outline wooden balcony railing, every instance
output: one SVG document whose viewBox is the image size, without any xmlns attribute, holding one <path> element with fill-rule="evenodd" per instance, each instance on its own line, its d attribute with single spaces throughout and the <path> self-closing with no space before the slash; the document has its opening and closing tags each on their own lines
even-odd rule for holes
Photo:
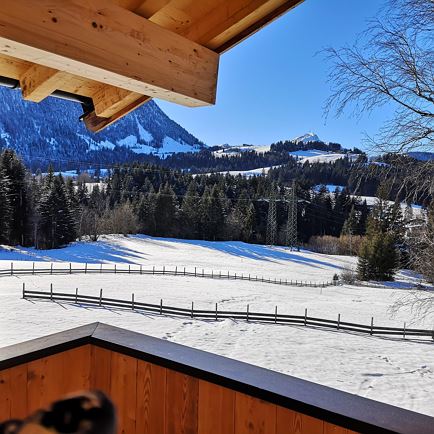
<svg viewBox="0 0 434 434">
<path fill-rule="evenodd" d="M 125 434 L 296 434 L 405 433 L 418 434 L 432 432 L 434 418 L 350 394 L 306 381 L 212 354 L 103 324 L 92 324 L 31 341 L 0 349 L 0 419 L 21 418 L 66 394 L 80 390 L 96 388 L 106 392 L 116 404 L 118 415 L 118 432 Z"/>
</svg>

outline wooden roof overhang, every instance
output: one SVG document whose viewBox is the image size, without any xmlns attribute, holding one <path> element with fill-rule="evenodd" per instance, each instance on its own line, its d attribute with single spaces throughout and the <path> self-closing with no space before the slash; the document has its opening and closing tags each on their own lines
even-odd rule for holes
<svg viewBox="0 0 434 434">
<path fill-rule="evenodd" d="M 95 323 L 0 349 L 0 420 L 7 418 L 21 418 L 66 394 L 82 389 L 96 388 L 105 392 L 113 399 L 118 411 L 120 432 L 131 434 L 161 433 L 226 434 L 262 433 L 267 434 L 327 434 L 386 433 L 419 434 L 432 432 L 434 418 L 307 381 L 213 354 L 104 324 Z"/>
<path fill-rule="evenodd" d="M 88 129 L 97 132 L 154 97 L 192 107 L 215 104 L 219 59 L 219 55 L 305 0 L 5 0 L 0 3 L 0 77 L 15 81 L 5 83 L 11 87 L 20 85 L 24 99 L 38 103 L 57 91 L 87 104 L 83 119 Z"/>
</svg>

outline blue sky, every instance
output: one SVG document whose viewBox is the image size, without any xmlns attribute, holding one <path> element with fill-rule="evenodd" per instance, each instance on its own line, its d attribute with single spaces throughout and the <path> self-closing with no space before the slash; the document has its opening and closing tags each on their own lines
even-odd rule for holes
<svg viewBox="0 0 434 434">
<path fill-rule="evenodd" d="M 208 145 L 225 144 L 238 145 L 243 143 L 256 144 L 268 144 L 278 140 L 290 139 L 310 131 L 317 133 L 322 140 L 338 142 L 347 147 L 361 146 L 364 132 L 373 136 L 387 116 L 387 107 L 357 120 L 349 113 L 337 119 L 332 117 L 326 121 L 323 114 L 324 103 L 329 93 L 327 78 L 328 67 L 319 51 L 328 46 L 339 47 L 353 43 L 358 35 L 366 29 L 366 20 L 376 15 L 384 0 L 306 0 L 302 4 L 231 50 L 221 57 L 216 106 L 200 108 L 187 108 L 158 100 L 161 108 L 172 118 Z"/>
</svg>

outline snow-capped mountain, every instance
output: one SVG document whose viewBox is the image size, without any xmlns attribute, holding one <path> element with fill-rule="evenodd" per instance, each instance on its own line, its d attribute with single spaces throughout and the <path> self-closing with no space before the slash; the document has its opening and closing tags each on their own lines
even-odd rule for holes
<svg viewBox="0 0 434 434">
<path fill-rule="evenodd" d="M 0 148 L 10 147 L 16 150 L 33 167 L 43 166 L 47 161 L 58 161 L 74 167 L 79 166 L 78 162 L 88 162 L 109 163 L 133 160 L 140 154 L 154 154 L 161 156 L 179 152 L 195 152 L 205 147 L 203 143 L 171 119 L 152 101 L 138 109 L 128 116 L 97 134 L 92 133 L 78 120 L 82 112 L 81 107 L 75 103 L 49 98 L 39 104 L 23 101 L 19 92 L 7 89 L 0 89 Z"/>
<path fill-rule="evenodd" d="M 322 142 L 318 136 L 314 133 L 313 132 L 309 132 L 309 133 L 303 135 L 292 139 L 293 142 L 298 143 L 303 143 L 318 142 Z"/>
</svg>

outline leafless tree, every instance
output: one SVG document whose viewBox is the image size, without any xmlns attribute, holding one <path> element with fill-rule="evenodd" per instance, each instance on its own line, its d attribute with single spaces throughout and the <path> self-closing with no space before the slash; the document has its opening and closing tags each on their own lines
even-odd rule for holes
<svg viewBox="0 0 434 434">
<path fill-rule="evenodd" d="M 371 139 L 377 150 L 389 152 L 404 152 L 415 149 L 434 149 L 434 0 L 390 0 L 379 17 L 370 21 L 368 29 L 353 46 L 338 49 L 330 48 L 326 50 L 326 55 L 332 66 L 329 78 L 333 90 L 326 104 L 326 115 L 334 112 L 339 116 L 349 108 L 356 116 L 391 103 L 395 110 L 394 115 L 383 127 L 377 136 Z"/>
</svg>

